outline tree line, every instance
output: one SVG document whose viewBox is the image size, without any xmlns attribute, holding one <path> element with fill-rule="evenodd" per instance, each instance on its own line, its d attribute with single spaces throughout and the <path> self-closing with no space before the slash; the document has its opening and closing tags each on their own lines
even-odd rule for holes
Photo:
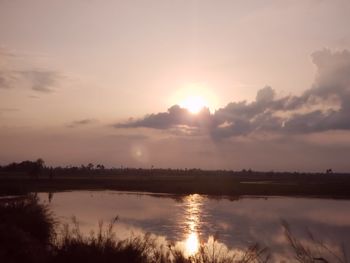
<svg viewBox="0 0 350 263">
<path fill-rule="evenodd" d="M 344 173 L 335 173 L 332 169 L 328 169 L 324 172 L 320 173 L 288 172 L 279 172 L 269 171 L 265 172 L 259 171 L 254 171 L 251 169 L 243 169 L 239 171 L 227 170 L 205 170 L 197 168 L 172 169 L 156 168 L 152 165 L 149 169 L 141 168 L 130 168 L 121 166 L 118 168 L 107 168 L 102 164 L 92 164 L 94 163 L 83 164 L 79 166 L 58 166 L 54 167 L 45 165 L 45 161 L 41 158 L 34 161 L 26 160 L 18 163 L 14 162 L 0 167 L 0 174 L 11 174 L 26 175 L 32 178 L 48 177 L 53 178 L 56 176 L 93 176 L 97 175 L 106 176 L 130 175 L 135 176 L 204 176 L 233 176 L 238 178 L 263 179 L 261 178 L 268 179 L 293 178 L 305 178 L 305 176 L 311 177 L 326 176 L 332 175 L 332 177 L 338 176 L 349 175 Z"/>
</svg>

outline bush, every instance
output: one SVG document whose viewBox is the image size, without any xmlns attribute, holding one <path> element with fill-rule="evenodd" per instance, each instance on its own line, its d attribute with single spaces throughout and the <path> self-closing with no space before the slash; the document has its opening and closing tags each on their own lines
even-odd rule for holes
<svg viewBox="0 0 350 263">
<path fill-rule="evenodd" d="M 54 240 L 54 235 L 55 221 L 52 215 L 46 206 L 38 204 L 37 196 L 30 195 L 29 196 L 9 201 L 4 201 L 0 203 L 0 257 L 6 262 L 42 262 L 46 259 L 51 242 Z"/>
</svg>

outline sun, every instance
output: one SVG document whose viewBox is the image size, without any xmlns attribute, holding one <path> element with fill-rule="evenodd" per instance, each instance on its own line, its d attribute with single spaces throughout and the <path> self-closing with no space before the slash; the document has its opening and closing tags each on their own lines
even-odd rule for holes
<svg viewBox="0 0 350 263">
<path fill-rule="evenodd" d="M 198 113 L 205 107 L 207 107 L 207 103 L 203 97 L 199 96 L 190 96 L 186 98 L 180 103 L 181 108 L 182 107 L 185 108 L 190 112 L 193 114 L 197 114 Z"/>
<path fill-rule="evenodd" d="M 185 109 L 190 113 L 194 115 L 202 113 L 203 108 L 208 109 L 208 111 L 215 110 L 218 105 L 217 94 L 213 92 L 213 91 L 206 82 L 184 82 L 184 84 L 177 86 L 179 87 L 174 87 L 174 93 L 169 96 L 169 100 L 167 104 L 172 105 L 177 105 Z"/>
</svg>

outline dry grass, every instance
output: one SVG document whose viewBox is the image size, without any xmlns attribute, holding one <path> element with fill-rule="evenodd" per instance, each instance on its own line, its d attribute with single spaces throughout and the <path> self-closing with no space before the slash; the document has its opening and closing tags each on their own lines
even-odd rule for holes
<svg viewBox="0 0 350 263">
<path fill-rule="evenodd" d="M 328 263 L 332 262 L 343 263 L 348 263 L 344 247 L 340 246 L 335 248 L 331 248 L 331 246 L 322 241 L 315 238 L 311 232 L 308 233 L 309 241 L 310 246 L 305 244 L 293 234 L 289 225 L 286 221 L 282 221 L 282 225 L 284 229 L 285 236 L 294 252 L 295 258 L 298 262 L 303 263 Z"/>
<path fill-rule="evenodd" d="M 124 240 L 119 241 L 113 229 L 118 218 L 114 218 L 107 226 L 102 222 L 99 223 L 99 227 L 97 233 L 93 233 L 89 236 L 85 236 L 81 233 L 78 221 L 73 217 L 71 225 L 65 224 L 62 228 L 55 245 L 56 249 L 54 253 L 53 262 L 113 262 L 170 263 L 263 263 L 268 262 L 269 258 L 268 249 L 259 247 L 258 245 L 251 246 L 247 250 L 240 253 L 231 252 L 226 249 L 215 240 L 211 243 L 201 244 L 197 253 L 187 258 L 183 251 L 176 249 L 174 245 L 168 244 L 161 244 L 153 237 L 149 233 L 142 236 L 134 236 Z"/>
</svg>

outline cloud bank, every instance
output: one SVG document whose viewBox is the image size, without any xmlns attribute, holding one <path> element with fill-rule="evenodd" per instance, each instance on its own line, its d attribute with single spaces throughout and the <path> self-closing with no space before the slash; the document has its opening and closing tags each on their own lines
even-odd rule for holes
<svg viewBox="0 0 350 263">
<path fill-rule="evenodd" d="M 170 129 L 188 127 L 195 131 L 195 133 L 208 134 L 213 138 L 218 139 L 252 134 L 258 132 L 301 134 L 334 130 L 350 130 L 350 52 L 346 50 L 334 52 L 326 49 L 312 53 L 312 60 L 318 70 L 312 87 L 299 96 L 288 96 L 277 98 L 274 90 L 268 86 L 263 88 L 257 92 L 255 101 L 249 103 L 245 101 L 232 102 L 211 114 L 205 107 L 199 114 L 195 115 L 177 105 L 170 107 L 167 112 L 151 114 L 139 119 L 130 119 L 126 122 L 114 124 L 115 128 L 136 128 L 141 127 L 166 130 Z"/>
</svg>

